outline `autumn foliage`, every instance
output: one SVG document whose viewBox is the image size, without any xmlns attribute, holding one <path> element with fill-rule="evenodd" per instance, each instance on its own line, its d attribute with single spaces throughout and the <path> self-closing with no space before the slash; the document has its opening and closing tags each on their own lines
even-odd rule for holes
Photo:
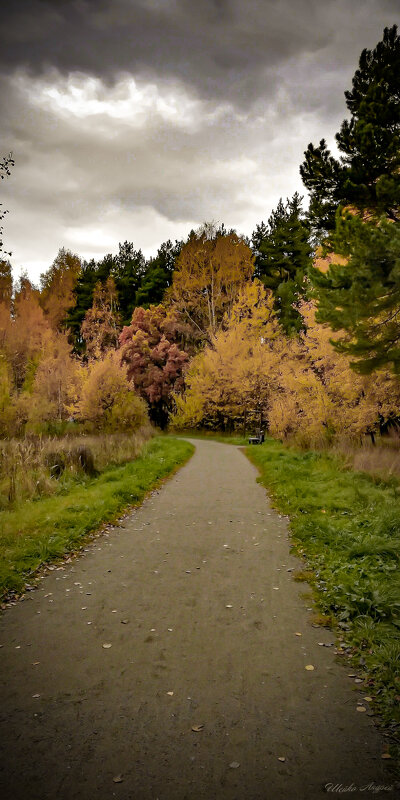
<svg viewBox="0 0 400 800">
<path fill-rule="evenodd" d="M 235 233 L 227 234 L 216 232 L 206 226 L 200 232 L 192 234 L 182 249 L 176 263 L 170 295 L 170 299 L 177 311 L 184 315 L 201 337 L 206 339 L 215 333 L 222 321 L 224 314 L 230 309 L 241 286 L 253 277 L 254 263 L 251 248 Z"/>
<path fill-rule="evenodd" d="M 78 347 L 65 318 L 74 311 L 75 289 L 83 275 L 78 257 L 62 249 L 47 274 L 42 277 L 40 291 L 23 276 L 13 290 L 9 263 L 2 261 L 0 272 L 0 436 L 53 432 L 69 423 L 89 432 L 132 432 L 150 420 L 164 428 L 170 423 L 174 429 L 195 428 L 250 431 L 262 426 L 269 434 L 304 445 L 331 443 L 339 439 L 358 441 L 399 422 L 400 390 L 399 378 L 383 368 L 368 376 L 355 372 L 347 355 L 334 345 L 349 334 L 319 321 L 315 302 L 303 287 L 294 297 L 299 330 L 286 326 L 273 289 L 256 277 L 252 252 L 246 242 L 234 233 L 204 225 L 200 231 L 191 233 L 186 243 L 175 249 L 174 269 L 169 262 L 171 280 L 161 303 L 135 307 L 129 324 L 122 326 L 119 293 L 114 276 L 107 274 L 93 286 L 91 304 L 84 313 L 80 327 Z M 317 271 L 326 268 L 320 252 L 314 263 Z M 150 278 L 142 267 L 149 293 Z"/>
<path fill-rule="evenodd" d="M 205 427 L 233 430 L 262 424 L 271 434 L 283 439 L 294 439 L 302 444 L 321 444 L 339 437 L 358 439 L 364 435 L 378 431 L 382 423 L 397 417 L 400 404 L 400 384 L 387 370 L 373 376 L 361 376 L 354 372 L 347 357 L 336 352 L 331 341 L 333 334 L 329 327 L 315 322 L 315 307 L 308 301 L 298 306 L 303 322 L 302 334 L 297 338 L 285 336 L 274 315 L 272 296 L 256 280 L 241 291 L 225 323 L 204 350 L 193 359 L 186 375 L 186 392 L 184 396 L 176 396 L 177 412 L 173 422 L 176 428 Z"/>
<path fill-rule="evenodd" d="M 151 418 L 158 424 L 165 426 L 171 407 L 171 398 L 172 390 L 178 391 L 183 388 L 183 370 L 188 361 L 188 354 L 180 349 L 175 338 L 179 330 L 174 331 L 174 320 L 161 304 L 148 309 L 138 308 L 134 311 L 131 325 L 124 328 L 120 336 L 120 355 L 122 364 L 126 365 L 128 378 L 132 383 L 137 393 L 148 402 Z"/>
</svg>

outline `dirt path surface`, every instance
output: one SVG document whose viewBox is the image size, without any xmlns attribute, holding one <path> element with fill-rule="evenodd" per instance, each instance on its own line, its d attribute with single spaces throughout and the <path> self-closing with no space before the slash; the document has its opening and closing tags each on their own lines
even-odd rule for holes
<svg viewBox="0 0 400 800">
<path fill-rule="evenodd" d="M 332 634 L 312 627 L 301 588 L 288 571 L 299 564 L 289 553 L 287 522 L 270 509 L 264 489 L 256 483 L 257 472 L 237 448 L 213 442 L 196 441 L 196 454 L 183 469 L 121 524 L 93 542 L 81 557 L 43 578 L 39 589 L 4 613 L 0 624 L 1 695 L 2 799 L 103 800 L 115 797 L 124 800 L 309 800 L 326 797 L 326 784 L 348 786 L 353 798 L 373 795 L 371 785 L 392 785 L 381 756 L 383 744 L 368 714 L 355 711 L 362 695 L 331 648 L 317 644 L 334 642 Z M 374 796 L 395 797 L 396 791 L 381 791 Z"/>
</svg>

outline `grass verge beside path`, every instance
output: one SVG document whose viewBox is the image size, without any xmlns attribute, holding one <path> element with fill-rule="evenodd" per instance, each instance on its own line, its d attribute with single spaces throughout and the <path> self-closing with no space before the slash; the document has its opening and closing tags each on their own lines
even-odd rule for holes
<svg viewBox="0 0 400 800">
<path fill-rule="evenodd" d="M 261 472 L 260 482 L 266 487 L 275 507 L 289 516 L 293 544 L 296 550 L 306 561 L 307 568 L 297 577 L 308 581 L 313 588 L 316 604 L 321 614 L 320 623 L 338 628 L 342 640 L 341 648 L 350 658 L 358 673 L 365 681 L 366 694 L 374 699 L 373 706 L 398 742 L 400 707 L 400 487 L 398 481 L 380 482 L 365 474 L 347 469 L 339 458 L 325 453 L 299 451 L 271 440 L 260 446 L 246 448 L 246 454 Z"/>
<path fill-rule="evenodd" d="M 4 597 L 10 592 L 20 592 L 26 583 L 40 566 L 55 560 L 80 547 L 86 535 L 98 528 L 102 523 L 112 521 L 127 507 L 138 505 L 149 491 L 153 489 L 180 466 L 192 455 L 194 448 L 190 443 L 170 437 L 158 436 L 146 444 L 138 457 L 125 465 L 106 469 L 100 476 L 92 479 L 85 479 L 66 494 L 22 503 L 15 510 L 0 512 L 0 596 Z"/>
</svg>

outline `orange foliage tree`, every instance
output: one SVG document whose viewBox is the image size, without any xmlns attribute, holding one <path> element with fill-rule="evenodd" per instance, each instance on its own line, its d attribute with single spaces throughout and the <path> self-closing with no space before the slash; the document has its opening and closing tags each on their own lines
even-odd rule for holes
<svg viewBox="0 0 400 800">
<path fill-rule="evenodd" d="M 93 305 L 86 313 L 81 328 L 81 334 L 86 346 L 86 353 L 89 358 L 94 359 L 103 357 L 108 350 L 117 348 L 120 329 L 120 319 L 118 314 L 117 301 L 117 292 L 114 279 L 110 276 L 104 284 L 98 283 L 95 288 L 93 296 Z"/>
<path fill-rule="evenodd" d="M 61 248 L 49 270 L 41 275 L 41 284 L 40 303 L 51 328 L 55 330 L 63 329 L 66 316 L 69 309 L 74 306 L 75 300 L 73 292 L 76 281 L 81 269 L 81 262 L 78 256 L 74 254 L 69 250 Z"/>
<path fill-rule="evenodd" d="M 27 422 L 34 423 L 50 422 L 54 420 L 61 421 L 66 419 L 69 415 L 68 405 L 75 395 L 78 378 L 77 372 L 78 368 L 77 363 L 71 356 L 71 347 L 65 334 L 49 332 L 44 342 L 40 360 L 37 366 L 29 394 L 21 398 L 20 408 L 22 412 L 23 403 L 27 409 Z"/>
</svg>

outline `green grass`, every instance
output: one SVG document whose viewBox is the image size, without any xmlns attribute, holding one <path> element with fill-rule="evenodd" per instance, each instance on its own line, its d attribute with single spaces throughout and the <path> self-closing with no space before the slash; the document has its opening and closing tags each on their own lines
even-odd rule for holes
<svg viewBox="0 0 400 800">
<path fill-rule="evenodd" d="M 397 727 L 400 722 L 399 701 L 400 685 L 400 487 L 397 480 L 382 481 L 363 473 L 349 470 L 339 458 L 325 453 L 299 451 L 269 439 L 264 445 L 246 449 L 247 455 L 261 472 L 260 482 L 266 487 L 276 508 L 289 516 L 294 548 L 305 560 L 305 568 L 311 571 L 311 581 L 318 611 L 329 618 L 340 633 L 344 648 L 365 679 L 368 691 L 375 699 L 375 707 L 386 725 Z"/>
<path fill-rule="evenodd" d="M 191 456 L 194 448 L 190 443 L 170 437 L 158 436 L 147 443 L 136 459 L 124 465 L 106 469 L 100 476 L 92 479 L 84 478 L 63 495 L 58 495 L 33 501 L 25 501 L 12 510 L 0 512 L 0 597 L 12 592 L 21 592 L 25 584 L 41 565 L 51 562 L 80 547 L 87 535 L 98 528 L 102 523 L 114 520 L 126 507 L 138 505 L 145 495 Z"/>
</svg>

